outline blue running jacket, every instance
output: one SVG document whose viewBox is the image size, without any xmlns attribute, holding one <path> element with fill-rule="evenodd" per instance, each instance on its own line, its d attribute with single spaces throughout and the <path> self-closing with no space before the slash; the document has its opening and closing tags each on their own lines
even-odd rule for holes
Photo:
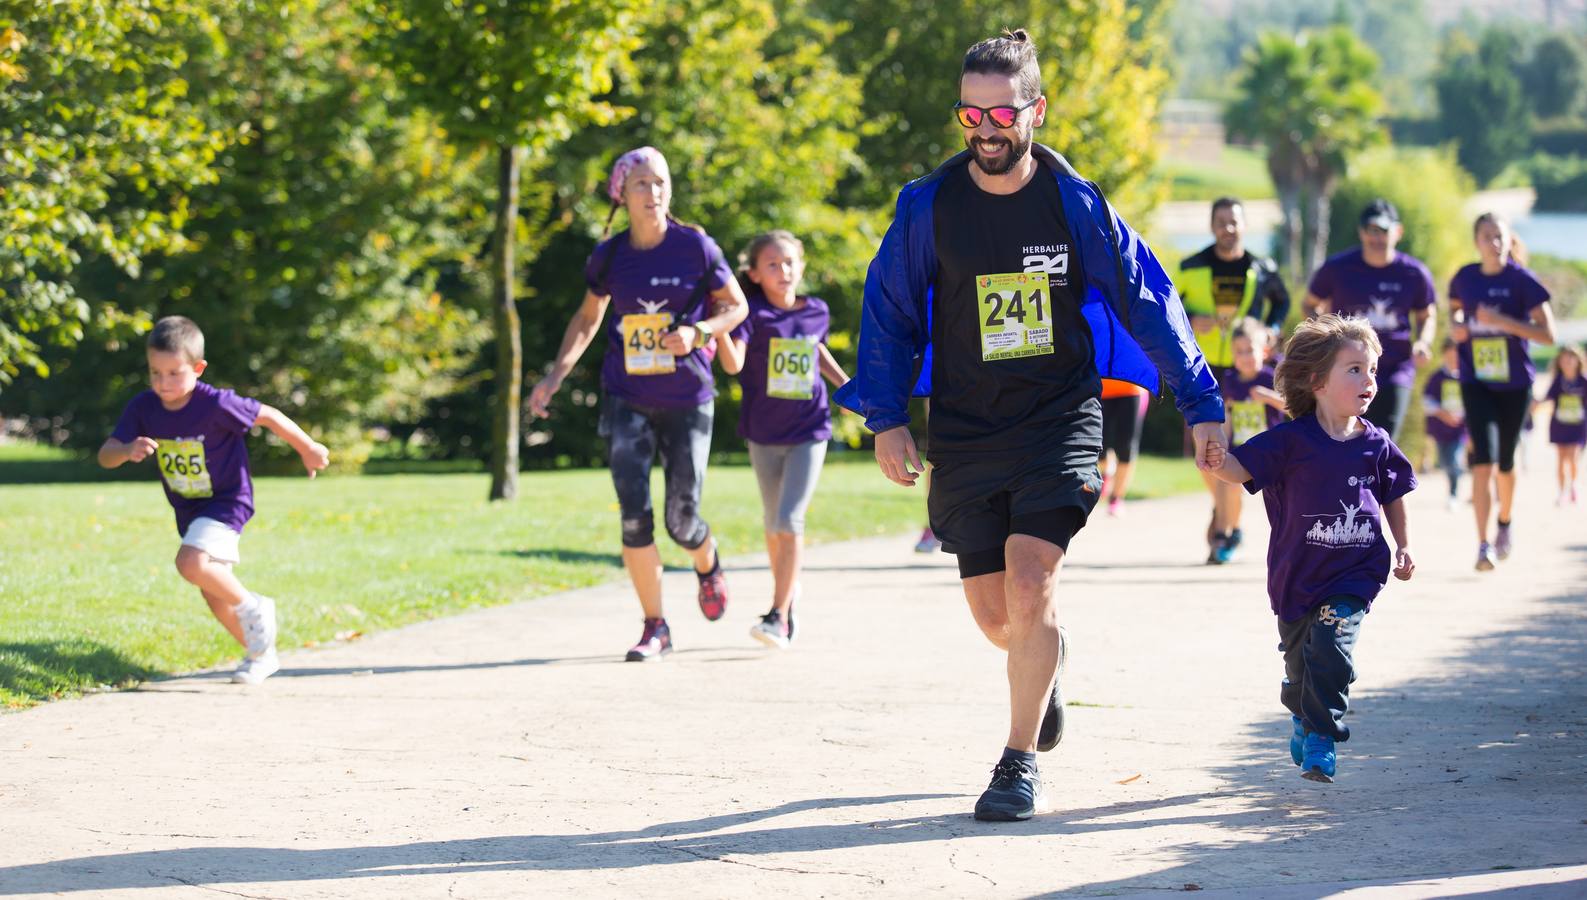
<svg viewBox="0 0 1587 900">
<path fill-rule="evenodd" d="M 1057 181 L 1086 282 L 1081 312 L 1092 333 L 1095 365 L 1100 376 L 1129 382 L 1157 392 L 1160 372 L 1176 396 L 1178 408 L 1189 424 L 1223 421 L 1224 412 L 1218 386 L 1198 346 L 1174 285 L 1149 247 L 1107 204 L 1097 186 L 1081 177 L 1060 154 L 1040 144 L 1032 144 L 1032 154 Z M 944 172 L 969 160 L 967 150 L 901 189 L 894 218 L 868 270 L 863 299 L 856 375 L 833 394 L 833 401 L 861 415 L 873 434 L 908 423 L 908 397 L 931 394 L 930 305 L 937 263 L 933 223 L 933 201 Z"/>
</svg>

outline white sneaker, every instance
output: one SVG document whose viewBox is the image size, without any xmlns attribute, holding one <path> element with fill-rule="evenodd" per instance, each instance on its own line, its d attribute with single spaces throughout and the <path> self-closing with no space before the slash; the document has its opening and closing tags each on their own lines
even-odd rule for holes
<svg viewBox="0 0 1587 900">
<path fill-rule="evenodd" d="M 250 609 L 240 609 L 238 613 L 239 621 L 243 629 L 248 657 L 253 658 L 274 651 L 278 631 L 275 601 L 262 595 L 253 594 L 254 603 Z"/>
<path fill-rule="evenodd" d="M 263 654 L 246 658 L 231 675 L 231 682 L 241 684 L 258 684 L 279 671 L 280 665 L 276 650 L 272 647 Z"/>
</svg>

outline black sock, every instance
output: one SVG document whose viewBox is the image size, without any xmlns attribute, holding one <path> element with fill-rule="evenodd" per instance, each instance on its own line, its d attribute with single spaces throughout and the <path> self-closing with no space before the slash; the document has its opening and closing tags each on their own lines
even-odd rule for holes
<svg viewBox="0 0 1587 900">
<path fill-rule="evenodd" d="M 695 573 L 700 580 L 704 580 L 719 573 L 721 569 L 720 562 L 719 552 L 714 550 L 712 568 L 706 572 L 701 572 L 695 569 Z"/>
<path fill-rule="evenodd" d="M 1015 760 L 1023 763 L 1033 770 L 1037 767 L 1037 757 L 1035 752 L 1031 751 L 1019 751 L 1005 747 L 1002 757 L 1003 760 Z"/>
<path fill-rule="evenodd" d="M 1501 528 L 1507 528 L 1511 526 L 1511 521 L 1503 519 L 1498 519 L 1498 526 Z"/>
</svg>

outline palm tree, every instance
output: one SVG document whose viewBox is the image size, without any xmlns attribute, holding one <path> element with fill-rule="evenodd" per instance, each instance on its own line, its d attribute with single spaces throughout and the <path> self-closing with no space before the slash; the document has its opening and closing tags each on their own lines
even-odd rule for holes
<svg viewBox="0 0 1587 900">
<path fill-rule="evenodd" d="M 1284 215 L 1281 231 L 1286 260 L 1296 277 L 1310 273 L 1326 254 L 1331 199 L 1353 156 L 1384 139 L 1384 132 L 1377 120 L 1383 101 L 1370 81 L 1379 67 L 1375 53 L 1347 29 L 1337 26 L 1324 31 L 1291 36 L 1268 31 L 1246 52 L 1239 80 L 1239 95 L 1225 111 L 1226 128 L 1232 138 L 1263 142 L 1268 149 L 1268 166 Z"/>
</svg>

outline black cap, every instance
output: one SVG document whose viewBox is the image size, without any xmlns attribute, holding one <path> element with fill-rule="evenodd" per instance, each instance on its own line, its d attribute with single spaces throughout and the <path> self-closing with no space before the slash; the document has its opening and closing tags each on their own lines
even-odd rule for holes
<svg viewBox="0 0 1587 900">
<path fill-rule="evenodd" d="M 1377 198 L 1368 203 L 1363 209 L 1359 218 L 1359 223 L 1362 227 L 1375 226 L 1387 230 L 1400 222 L 1400 217 L 1394 205 L 1385 199 Z"/>
</svg>

